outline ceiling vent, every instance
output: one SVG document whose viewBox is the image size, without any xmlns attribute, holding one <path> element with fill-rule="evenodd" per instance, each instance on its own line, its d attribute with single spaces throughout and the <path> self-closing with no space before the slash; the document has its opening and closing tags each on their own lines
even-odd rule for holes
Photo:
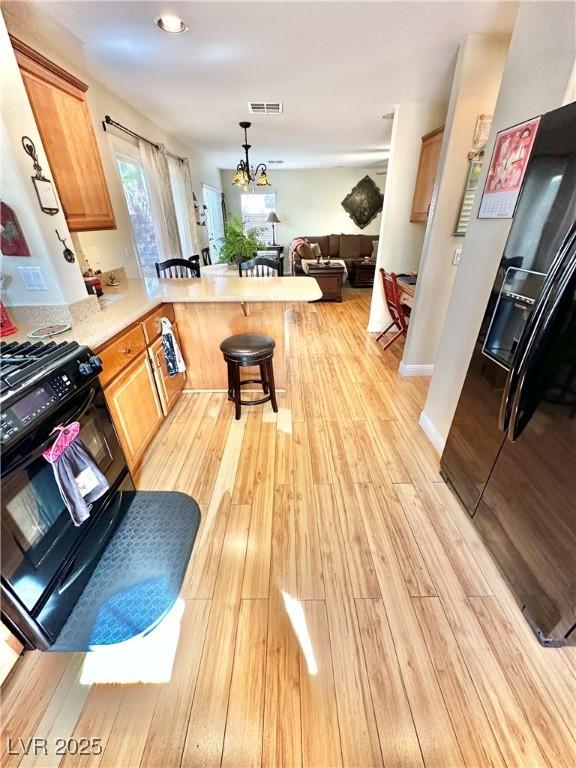
<svg viewBox="0 0 576 768">
<path fill-rule="evenodd" d="M 283 104 L 280 102 L 256 101 L 252 102 L 248 102 L 249 112 L 253 114 L 281 114 L 283 111 Z"/>
<path fill-rule="evenodd" d="M 268 163 L 268 165 L 280 165 L 284 164 L 284 160 L 269 160 Z"/>
</svg>

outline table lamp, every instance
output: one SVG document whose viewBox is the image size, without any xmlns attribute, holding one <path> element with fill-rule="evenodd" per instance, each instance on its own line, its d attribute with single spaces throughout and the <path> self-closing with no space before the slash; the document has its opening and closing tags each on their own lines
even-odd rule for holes
<svg viewBox="0 0 576 768">
<path fill-rule="evenodd" d="M 267 223 L 273 224 L 272 225 L 273 241 L 272 245 L 276 246 L 277 244 L 275 238 L 275 226 L 277 223 L 281 223 L 276 214 L 275 211 L 271 211 L 267 219 Z"/>
</svg>

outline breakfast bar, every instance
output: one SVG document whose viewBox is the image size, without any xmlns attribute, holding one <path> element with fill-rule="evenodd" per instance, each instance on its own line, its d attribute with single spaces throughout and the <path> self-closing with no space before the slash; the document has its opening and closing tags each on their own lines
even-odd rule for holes
<svg viewBox="0 0 576 768">
<path fill-rule="evenodd" d="M 219 346 L 221 341 L 232 335 L 249 332 L 265 333 L 275 339 L 274 370 L 277 387 L 281 389 L 286 386 L 285 359 L 288 342 L 286 315 L 287 303 L 315 301 L 323 296 L 316 279 L 309 277 L 243 277 L 220 275 L 211 275 L 189 280 L 158 280 L 148 288 L 150 293 L 173 305 L 182 353 L 187 366 L 185 390 L 225 390 L 227 386 L 227 374 Z"/>
<path fill-rule="evenodd" d="M 116 287 L 108 287 L 94 313 L 87 313 L 69 330 L 54 337 L 52 343 L 75 341 L 90 348 L 101 360 L 100 383 L 130 470 L 135 478 L 146 450 L 183 391 L 223 392 L 227 390 L 227 366 L 220 349 L 221 342 L 229 336 L 249 332 L 268 334 L 275 340 L 273 367 L 277 390 L 286 389 L 286 357 L 289 346 L 289 326 L 286 309 L 294 302 L 317 301 L 322 295 L 318 282 L 312 277 L 238 277 L 226 269 L 221 273 L 212 272 L 193 279 L 125 279 Z M 170 321 L 186 365 L 186 371 L 175 375 L 168 370 L 161 334 L 161 320 L 164 316 Z M 27 336 L 34 326 L 22 323 L 12 340 L 31 343 Z"/>
</svg>

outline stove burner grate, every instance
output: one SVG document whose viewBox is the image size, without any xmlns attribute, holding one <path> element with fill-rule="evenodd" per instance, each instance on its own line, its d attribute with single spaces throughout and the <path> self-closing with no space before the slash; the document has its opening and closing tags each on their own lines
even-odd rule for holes
<svg viewBox="0 0 576 768">
<path fill-rule="evenodd" d="M 79 346 L 77 342 L 51 342 L 47 343 L 41 342 L 34 343 L 28 342 L 0 342 L 0 391 L 15 387 L 28 379 L 39 371 L 48 368 L 57 360 L 77 350 Z"/>
</svg>

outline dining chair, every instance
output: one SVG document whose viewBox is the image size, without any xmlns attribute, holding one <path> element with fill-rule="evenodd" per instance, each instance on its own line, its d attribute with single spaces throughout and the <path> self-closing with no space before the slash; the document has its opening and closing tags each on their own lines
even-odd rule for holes
<svg viewBox="0 0 576 768">
<path fill-rule="evenodd" d="M 394 336 L 386 342 L 383 348 L 385 350 L 401 335 L 406 336 L 408 327 L 408 319 L 410 315 L 410 308 L 406 305 L 401 303 L 400 298 L 400 293 L 396 274 L 387 272 L 382 268 L 379 269 L 383 282 L 386 304 L 390 314 L 392 321 L 388 327 L 380 333 L 376 340 L 379 341 L 393 326 L 398 329 Z"/>
<path fill-rule="evenodd" d="M 189 259 L 185 259 L 177 258 L 155 263 L 156 271 L 158 278 L 163 277 L 182 279 L 193 277 L 194 278 L 200 278 L 200 269 L 198 257 Z"/>
<path fill-rule="evenodd" d="M 272 259 L 265 257 L 256 257 L 245 262 L 239 263 L 239 273 L 240 277 L 246 276 L 257 277 L 282 276 L 282 260 L 277 258 Z"/>
</svg>

